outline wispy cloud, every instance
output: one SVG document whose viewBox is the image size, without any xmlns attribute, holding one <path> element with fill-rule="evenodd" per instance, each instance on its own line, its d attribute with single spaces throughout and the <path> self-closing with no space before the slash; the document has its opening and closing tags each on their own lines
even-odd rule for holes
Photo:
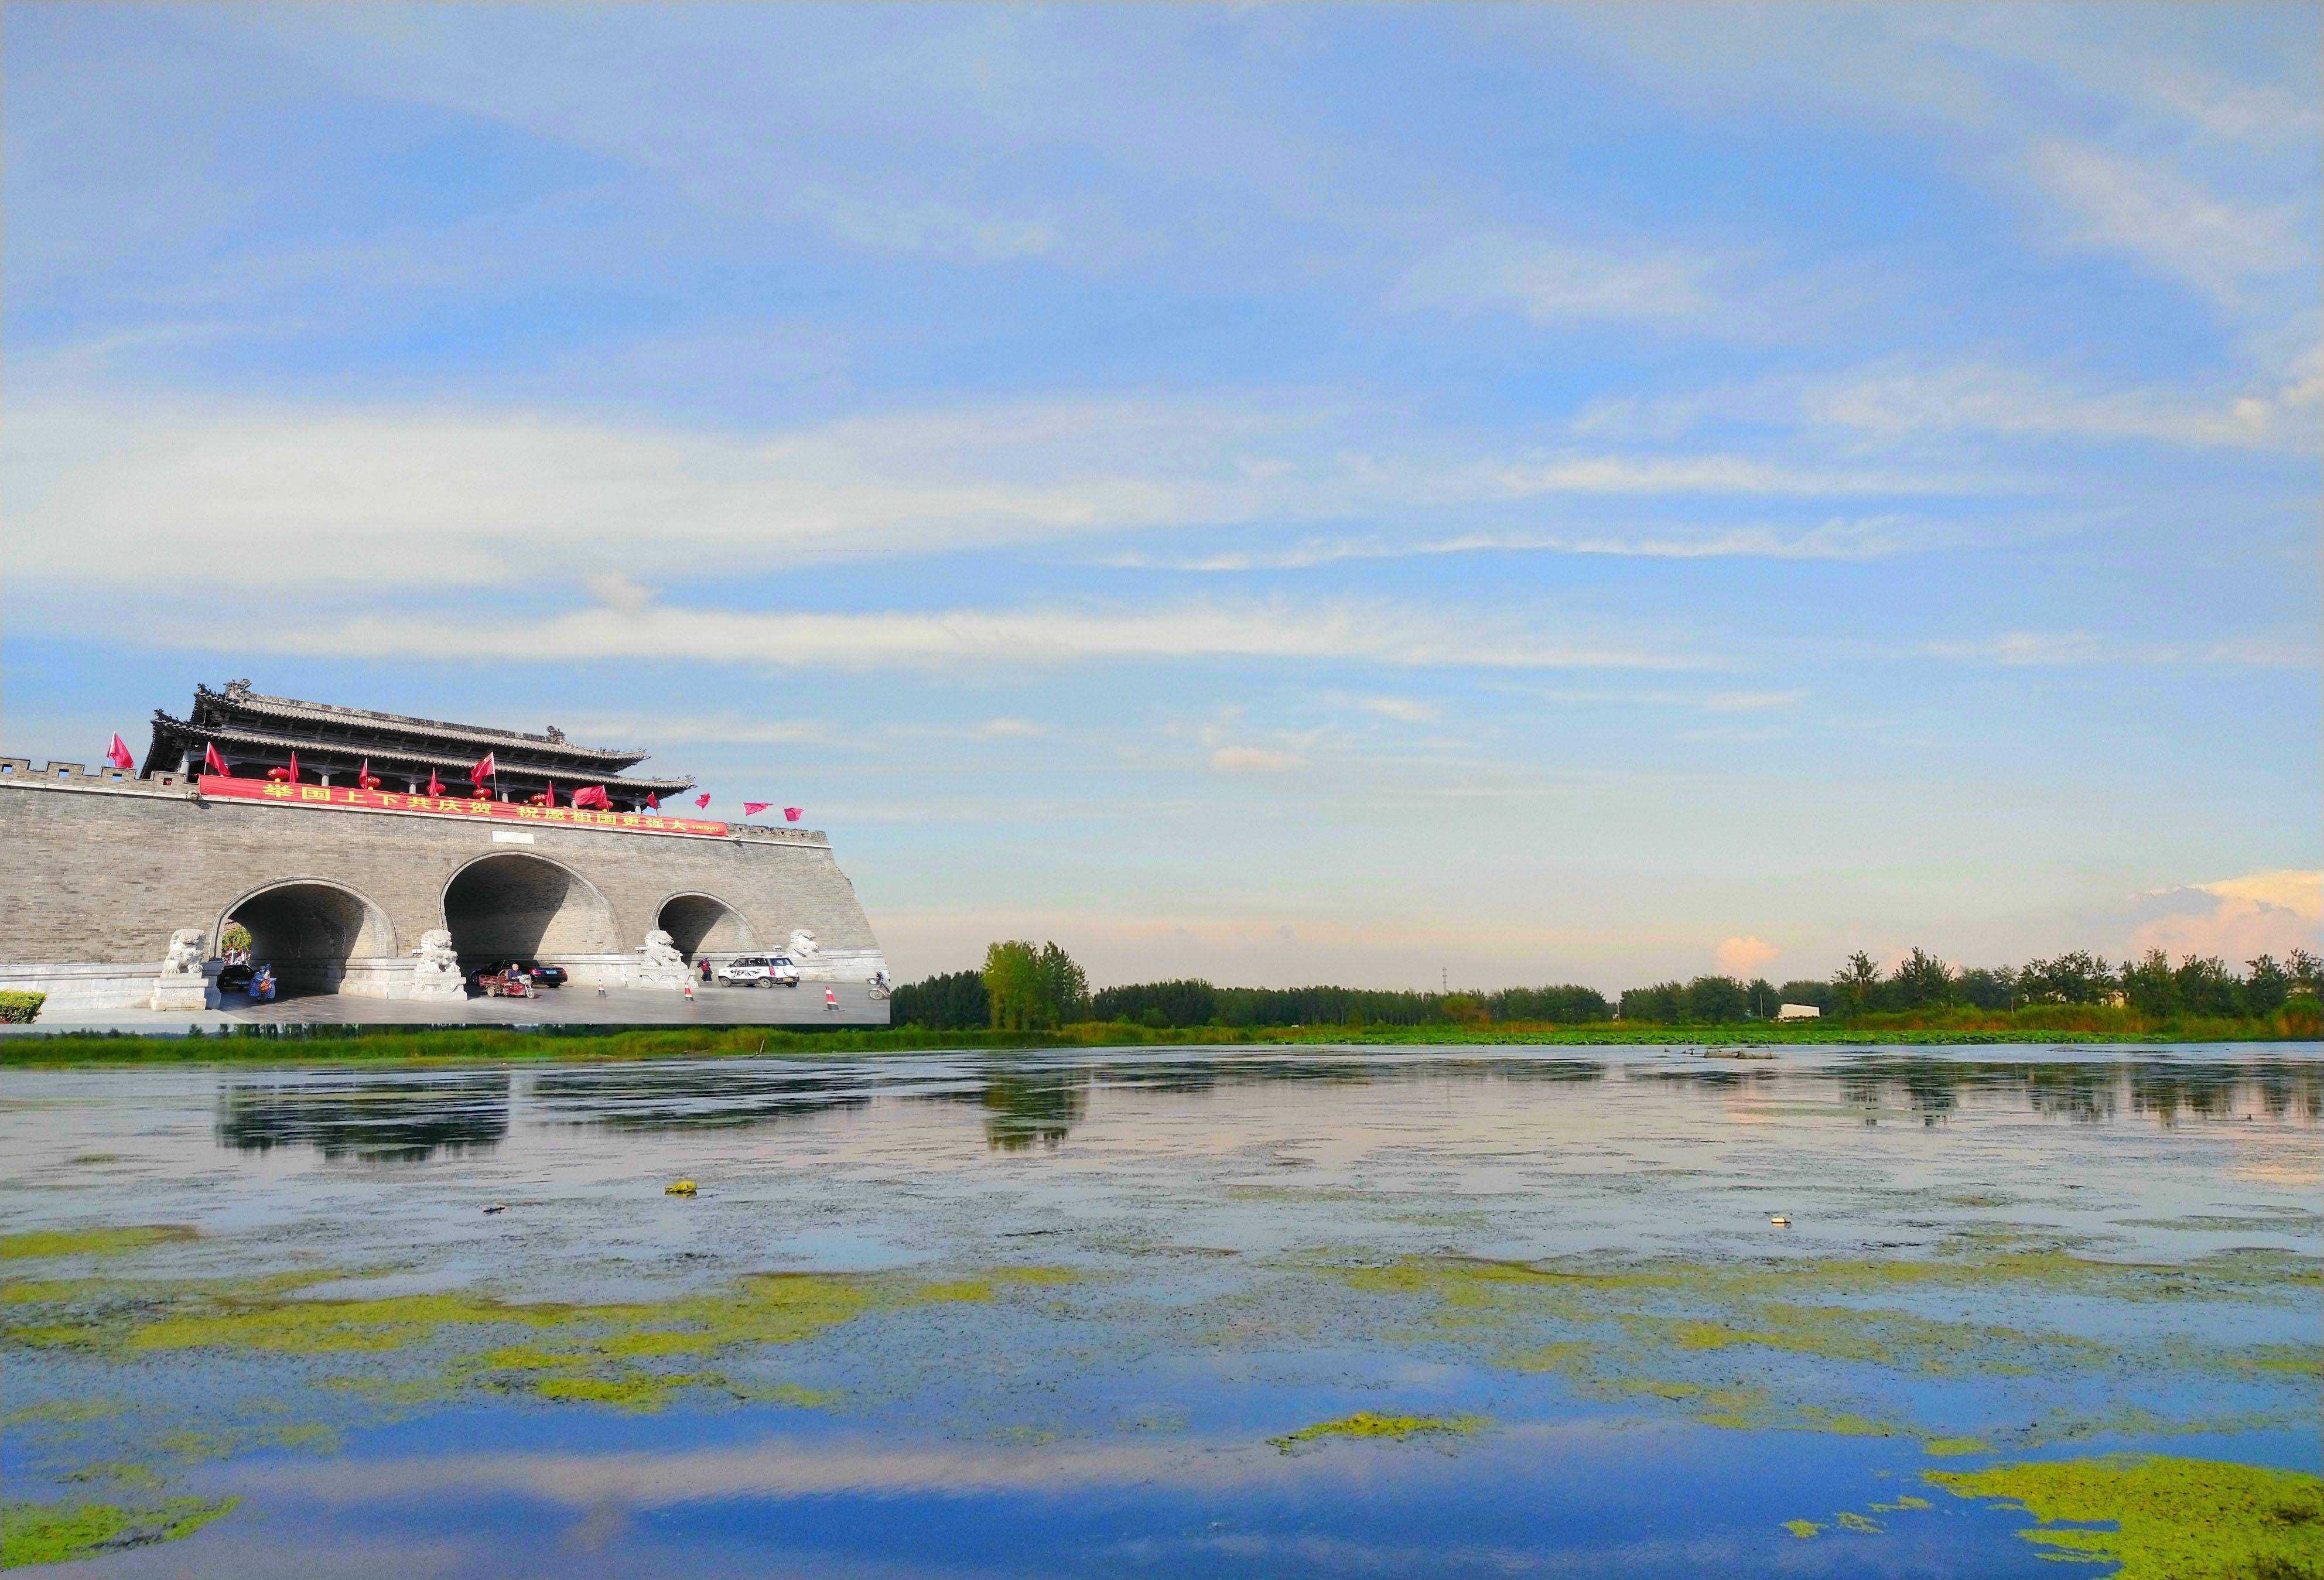
<svg viewBox="0 0 2324 1580">
<path fill-rule="evenodd" d="M 1828 496 L 1950 492 L 1977 486 L 1960 478 L 1807 468 L 1736 455 L 1501 455 L 1347 448 L 1346 412 L 1270 412 L 1243 401 L 1015 400 L 959 409 L 896 412 L 756 436 L 605 421 L 540 410 L 40 405 L 13 412 L 5 436 L 14 497 L 6 528 L 13 568 L 51 583 L 201 581 L 223 565 L 263 564 L 270 585 L 479 586 L 530 579 L 543 556 L 580 574 L 629 575 L 643 546 L 690 563 L 712 553 L 727 567 L 995 547 L 1158 528 L 1343 519 L 1394 511 L 1479 510 L 1561 495 Z M 1866 554 L 1878 530 L 1840 524 L 1812 532 L 1555 539 L 1571 553 L 1828 555 Z"/>
<path fill-rule="evenodd" d="M 185 645 L 316 657 L 465 658 L 510 663 L 570 663 L 576 657 L 744 664 L 765 667 L 927 667 L 965 663 L 1001 667 L 1029 667 L 1076 662 L 1231 659 L 1272 662 L 1354 662 L 1400 667 L 1467 667 L 1509 670 L 1600 669 L 1678 670 L 1702 667 L 1712 660 L 1676 646 L 1637 646 L 1546 634 L 1498 619 L 1351 603 L 1286 605 L 1195 603 L 1108 611 L 1052 608 L 848 614 L 740 611 L 693 607 L 597 608 L 544 617 L 480 620 L 364 615 L 339 622 L 272 622 L 188 631 Z"/>
<path fill-rule="evenodd" d="M 2038 187 L 2074 218 L 2070 238 L 2083 243 L 2126 252 L 2159 272 L 2183 281 L 2217 299 L 2236 303 L 2252 279 L 2311 266 L 2294 234 L 2294 209 L 2287 204 L 2246 201 L 2209 189 L 2166 164 L 2128 157 L 2093 144 L 2054 139 L 2035 146 L 2028 160 Z"/>
<path fill-rule="evenodd" d="M 2209 404 L 2173 391 L 2132 389 L 2094 393 L 2059 383 L 2029 371 L 1987 363 L 1921 370 L 1879 370 L 1809 387 L 1802 396 L 1801 413 L 1810 421 L 1839 425 L 1888 437 L 1964 432 L 2253 447 L 2292 442 L 2312 450 L 2318 439 L 2312 420 L 2297 420 L 2316 400 L 2317 376 L 2303 367 L 2287 381 L 2254 388 Z"/>
<path fill-rule="evenodd" d="M 1681 560 L 1738 557 L 1796 560 L 1863 561 L 1933 547 L 1954 534 L 1950 530 L 1895 517 L 1857 521 L 1835 520 L 1807 528 L 1742 527 L 1702 533 L 1552 533 L 1534 531 L 1480 531 L 1420 538 L 1356 536 L 1311 538 L 1285 547 L 1179 555 L 1128 552 L 1102 556 L 1097 563 L 1117 567 L 1213 573 L 1308 569 L 1342 562 L 1498 553 L 1526 553 Z"/>
<path fill-rule="evenodd" d="M 1302 767 L 1305 759 L 1293 753 L 1271 749 L 1247 745 L 1226 745 L 1213 749 L 1207 759 L 1213 768 L 1225 772 L 1257 773 L 1281 773 Z"/>
<path fill-rule="evenodd" d="M 1405 283 L 1407 300 L 1514 310 L 1536 326 L 1592 321 L 1655 322 L 1695 333 L 1721 333 L 1722 319 L 1704 310 L 1711 306 L 1711 263 L 1702 254 L 1648 245 L 1620 250 L 1533 241 L 1491 234 L 1475 234 L 1415 268 Z"/>
<path fill-rule="evenodd" d="M 1929 642 L 1921 650 L 1932 657 L 2012 666 L 2173 665 L 2289 668 L 2315 668 L 2324 658 L 2314 642 L 2272 635 L 2254 635 L 2194 642 L 2142 642 L 2102 636 L 2087 631 L 2012 631 L 1984 638 Z"/>
</svg>

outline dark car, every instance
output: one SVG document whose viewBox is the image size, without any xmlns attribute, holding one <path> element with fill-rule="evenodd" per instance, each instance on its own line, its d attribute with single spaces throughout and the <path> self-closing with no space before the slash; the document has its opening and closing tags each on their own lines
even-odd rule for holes
<svg viewBox="0 0 2324 1580">
<path fill-rule="evenodd" d="M 217 979 L 217 986 L 221 991 L 238 992 L 246 991 L 254 977 L 254 968 L 246 963 L 231 963 L 222 968 Z"/>
<path fill-rule="evenodd" d="M 537 986 L 547 987 L 563 987 L 568 979 L 567 971 L 561 968 L 542 965 L 534 960 L 517 960 L 509 963 L 530 976 Z"/>
</svg>

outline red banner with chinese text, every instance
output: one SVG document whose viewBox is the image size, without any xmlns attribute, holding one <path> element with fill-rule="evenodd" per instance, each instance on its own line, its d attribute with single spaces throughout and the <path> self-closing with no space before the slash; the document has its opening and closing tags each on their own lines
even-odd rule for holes
<svg viewBox="0 0 2324 1580">
<path fill-rule="evenodd" d="M 726 837 L 731 828 L 725 822 L 668 817 L 655 814 L 542 806 L 454 797 L 367 790 L 348 786 L 288 784 L 203 774 L 198 780 L 198 792 L 207 796 L 347 810 L 374 810 L 425 813 L 504 823 L 556 825 L 700 837 Z"/>
</svg>

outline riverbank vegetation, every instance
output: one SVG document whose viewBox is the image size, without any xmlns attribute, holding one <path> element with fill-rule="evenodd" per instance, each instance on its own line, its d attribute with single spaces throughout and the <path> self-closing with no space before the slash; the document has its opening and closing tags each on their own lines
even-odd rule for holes
<svg viewBox="0 0 2324 1580">
<path fill-rule="evenodd" d="M 1425 1030 L 1429 1041 L 1662 1042 L 1678 1032 L 1689 1040 L 1850 1041 L 1903 1033 L 1999 1038 L 2078 1035 L 2190 1041 L 2316 1036 L 2324 1026 L 2316 1011 L 2324 969 L 2305 950 L 2281 960 L 2261 954 L 2238 973 L 2218 958 L 2186 957 L 2174 966 L 2159 950 L 2119 968 L 2081 951 L 2015 967 L 1957 969 L 1916 948 L 1886 973 L 1858 951 L 1830 978 L 1773 983 L 1711 975 L 1627 989 L 1612 999 L 1591 987 L 1569 984 L 1473 992 L 1431 992 L 1319 986 L 1287 988 L 1225 988 L 1194 978 L 1129 984 L 1087 992 L 1084 972 L 1058 945 L 1013 942 L 991 945 L 984 969 L 939 975 L 898 988 L 890 1006 L 895 1025 L 948 1031 L 1059 1031 L 1093 1022 L 1155 1032 L 1214 1030 L 1253 1033 L 1335 1030 L 1359 1040 L 1397 1040 Z M 1815 1011 L 1813 1017 L 1779 1019 L 1785 1005 Z"/>
</svg>

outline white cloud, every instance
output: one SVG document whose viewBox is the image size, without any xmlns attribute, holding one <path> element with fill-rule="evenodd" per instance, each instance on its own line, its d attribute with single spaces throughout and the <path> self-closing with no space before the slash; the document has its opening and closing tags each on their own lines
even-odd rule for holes
<svg viewBox="0 0 2324 1580">
<path fill-rule="evenodd" d="M 1920 650 L 1933 657 L 2015 666 L 2071 666 L 2119 664 L 2277 668 L 2315 667 L 2322 657 L 2315 643 L 2285 637 L 2250 636 L 2184 643 L 2138 643 L 2101 637 L 2087 631 L 2060 632 L 2015 631 L 1980 638 L 1931 642 Z"/>
<path fill-rule="evenodd" d="M 1467 237 L 1459 245 L 1420 264 L 1406 280 L 1405 295 L 1414 301 L 1449 302 L 1514 309 L 1536 326 L 1590 321 L 1660 321 L 1699 330 L 1722 328 L 1727 321 L 1709 313 L 1708 266 L 1702 255 L 1650 248 L 1620 251 L 1594 249 L 1485 234 Z"/>
<path fill-rule="evenodd" d="M 1720 942 L 1715 951 L 1715 960 L 1721 973 L 1744 978 L 1756 976 L 1782 952 L 1778 947 L 1756 935 L 1731 936 Z"/>
<path fill-rule="evenodd" d="M 648 715 L 583 716 L 566 726 L 568 734 L 578 739 L 622 744 L 647 741 L 754 745 L 827 743 L 836 739 L 830 727 L 818 721 L 654 714 Z"/>
<path fill-rule="evenodd" d="M 2164 164 L 2130 158 L 2089 143 L 2053 139 L 2036 145 L 2030 155 L 2030 170 L 2040 188 L 2079 220 L 2070 238 L 2084 244 L 2125 251 L 2155 270 L 2227 303 L 2240 302 L 2246 284 L 2255 279 L 2309 266 L 2302 246 L 2295 240 L 2292 208 L 2288 205 L 2248 202 L 2213 192 Z"/>
<path fill-rule="evenodd" d="M 2324 870 L 2277 869 L 2192 886 L 2203 892 L 2230 901 L 2248 903 L 2281 909 L 2310 923 L 2324 921 Z"/>
<path fill-rule="evenodd" d="M 1384 695 L 1354 698 L 1355 705 L 1363 711 L 1400 722 L 1418 724 L 1434 721 L 1441 712 L 1436 705 L 1414 699 Z"/>
<path fill-rule="evenodd" d="M 1348 415 L 1295 401 L 1296 412 L 1189 402 L 1020 401 L 960 409 L 892 413 L 761 435 L 692 430 L 512 410 L 171 407 L 138 404 L 37 405 L 12 409 L 5 436 L 12 499 L 5 527 L 12 571 L 46 584 L 144 583 L 198 587 L 261 565 L 269 587 L 480 586 L 534 581 L 547 561 L 571 574 L 628 578 L 645 549 L 680 568 L 715 562 L 725 570 L 999 546 L 1174 527 L 1312 521 L 1403 510 L 1482 507 L 1564 493 L 1814 495 L 1947 491 L 1960 480 L 1807 470 L 1738 456 L 1369 455 L 1349 446 Z M 1724 545 L 1674 535 L 1661 542 L 1589 541 L 1582 553 L 1846 553 L 1852 535 L 1843 527 L 1817 536 L 1743 535 Z M 608 602 L 635 597 L 615 580 L 604 583 Z"/>
<path fill-rule="evenodd" d="M 1344 562 L 1493 553 L 1534 553 L 1679 560 L 1734 557 L 1830 561 L 1866 561 L 1933 547 L 1944 541 L 1947 534 L 1892 517 L 1860 520 L 1834 520 L 1800 530 L 1747 526 L 1704 533 L 1624 534 L 1478 531 L 1422 538 L 1358 536 L 1312 538 L 1283 548 L 1223 551 L 1180 556 L 1129 553 L 1109 556 L 1098 562 L 1111 566 L 1199 573 L 1234 573 L 1259 570 L 1300 570 Z"/>
<path fill-rule="evenodd" d="M 1890 437 L 1960 431 L 1997 434 L 2157 441 L 2190 446 L 2264 446 L 2288 441 L 2308 449 L 2317 443 L 2312 423 L 2293 420 L 2302 408 L 2316 402 L 2316 375 L 2303 370 L 2282 383 L 2262 385 L 2209 404 L 2153 390 L 2126 390 L 2097 394 L 2073 389 L 2029 372 L 1990 364 L 1964 364 L 1942 369 L 1871 371 L 1807 389 L 1801 400 L 1805 418 Z"/>
<path fill-rule="evenodd" d="M 1206 603 L 1109 611 L 1059 609 L 958 610 L 931 613 L 807 613 L 667 607 L 587 609 L 543 617 L 463 620 L 365 614 L 331 621 L 272 621 L 189 629 L 180 639 L 191 646 L 341 658 L 420 657 L 511 663 L 570 663 L 576 657 L 771 666 L 922 667 L 964 663 L 1020 666 L 1102 660 L 1348 661 L 1396 666 L 1507 669 L 1683 669 L 1704 666 L 1707 658 L 1663 645 L 1636 647 L 1560 638 L 1482 618 L 1354 604 L 1230 605 Z"/>
<path fill-rule="evenodd" d="M 1210 752 L 1208 761 L 1213 768 L 1226 772 L 1277 773 L 1289 771 L 1304 766 L 1304 759 L 1294 754 L 1270 749 L 1245 745 L 1220 746 Z"/>
</svg>

